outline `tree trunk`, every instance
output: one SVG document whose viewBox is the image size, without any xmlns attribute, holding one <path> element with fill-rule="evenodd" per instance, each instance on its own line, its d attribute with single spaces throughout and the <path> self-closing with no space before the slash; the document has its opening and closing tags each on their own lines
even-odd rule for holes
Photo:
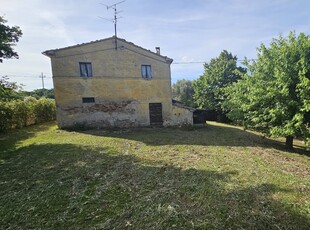
<svg viewBox="0 0 310 230">
<path fill-rule="evenodd" d="M 287 136 L 286 139 L 286 144 L 285 145 L 287 149 L 293 149 L 293 141 L 294 137 L 292 136 Z"/>
</svg>

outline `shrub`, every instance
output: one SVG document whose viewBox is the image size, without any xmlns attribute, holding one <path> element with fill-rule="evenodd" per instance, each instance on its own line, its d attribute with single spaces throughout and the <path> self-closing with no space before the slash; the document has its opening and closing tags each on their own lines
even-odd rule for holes
<svg viewBox="0 0 310 230">
<path fill-rule="evenodd" d="M 14 101 L 12 101 L 10 102 L 13 113 L 12 119 L 12 123 L 15 129 L 16 128 L 22 128 L 26 126 L 27 126 L 28 117 L 31 111 L 30 112 L 30 108 L 24 101 L 18 100 Z"/>
<path fill-rule="evenodd" d="M 40 123 L 55 120 L 56 118 L 56 111 L 55 100 L 51 99 L 44 98 L 40 98 L 34 107 L 34 112 L 36 120 L 36 123 Z"/>
<path fill-rule="evenodd" d="M 12 125 L 13 110 L 9 103 L 0 101 L 0 132 L 2 133 L 4 133 L 13 126 Z"/>
<path fill-rule="evenodd" d="M 54 99 L 41 98 L 38 100 L 33 97 L 27 97 L 22 100 L 13 100 L 8 102 L 6 101 L 0 101 L 0 132 L 3 133 L 10 129 L 15 128 L 20 128 L 31 125 L 45 122 L 55 120 L 56 116 L 56 112 L 55 103 Z"/>
</svg>

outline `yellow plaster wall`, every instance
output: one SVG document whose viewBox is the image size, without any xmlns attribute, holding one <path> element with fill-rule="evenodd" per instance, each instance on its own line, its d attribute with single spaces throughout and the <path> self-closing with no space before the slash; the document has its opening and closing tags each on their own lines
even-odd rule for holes
<svg viewBox="0 0 310 230">
<path fill-rule="evenodd" d="M 57 50 L 51 56 L 54 86 L 57 105 L 57 119 L 60 127 L 72 126 L 78 123 L 85 123 L 92 126 L 144 126 L 149 125 L 149 103 L 162 103 L 164 124 L 172 124 L 171 82 L 170 67 L 170 62 L 165 60 L 162 56 L 152 53 L 123 41 L 118 40 L 118 49 L 115 50 L 114 38 L 79 46 Z M 79 62 L 92 62 L 93 77 L 88 78 L 80 77 L 80 71 Z M 141 76 L 141 65 L 152 65 L 152 79 L 143 79 Z M 82 103 L 82 97 L 95 97 L 95 103 Z"/>
</svg>

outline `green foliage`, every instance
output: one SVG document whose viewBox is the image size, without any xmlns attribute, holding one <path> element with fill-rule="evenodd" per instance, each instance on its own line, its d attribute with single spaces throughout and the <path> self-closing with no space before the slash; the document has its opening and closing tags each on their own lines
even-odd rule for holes
<svg viewBox="0 0 310 230">
<path fill-rule="evenodd" d="M 241 80 L 227 88 L 226 92 L 228 99 L 223 106 L 231 111 L 227 115 L 233 120 L 243 122 L 245 126 L 260 130 L 272 136 L 280 136 L 284 137 L 299 136 L 303 136 L 306 140 L 309 136 L 309 125 L 310 121 L 307 114 L 310 112 L 310 37 L 302 33 L 297 37 L 292 31 L 287 38 L 280 36 L 279 39 L 273 39 L 269 48 L 262 44 L 258 49 L 258 55 L 257 60 L 252 63 L 247 62 L 245 63 L 251 73 L 244 76 Z"/>
<path fill-rule="evenodd" d="M 54 93 L 54 89 L 36 89 L 34 90 L 29 92 L 25 91 L 22 92 L 24 95 L 34 97 L 37 99 L 41 98 L 42 97 L 50 98 L 54 99 L 55 98 Z"/>
<path fill-rule="evenodd" d="M 195 103 L 202 109 L 214 110 L 222 113 L 222 104 L 226 99 L 224 89 L 232 83 L 237 81 L 246 71 L 243 67 L 237 67 L 237 57 L 228 52 L 229 51 L 223 50 L 217 58 L 211 59 L 210 63 L 205 63 L 204 68 L 204 74 L 197 79 L 193 84 L 194 90 L 195 91 L 194 96 Z"/>
<path fill-rule="evenodd" d="M 37 102 L 34 107 L 34 112 L 36 120 L 36 123 L 40 123 L 48 121 L 51 121 L 56 119 L 56 108 L 54 99 L 40 98 Z"/>
<path fill-rule="evenodd" d="M 29 118 L 31 117 L 31 113 L 32 113 L 30 104 L 25 102 L 26 101 L 19 100 L 15 100 L 17 101 L 12 101 L 10 104 L 12 109 L 13 115 L 12 120 L 15 128 L 22 128 L 27 126 Z"/>
<path fill-rule="evenodd" d="M 42 97 L 38 99 L 34 97 L 29 96 L 25 98 L 26 93 L 18 90 L 22 88 L 14 82 L 9 82 L 7 77 L 3 77 L 0 80 L 0 133 L 6 132 L 8 130 L 14 128 L 22 128 L 34 124 L 36 124 L 54 120 L 56 119 L 56 111 L 55 100 Z M 51 90 L 45 90 L 53 94 L 53 89 Z"/>
<path fill-rule="evenodd" d="M 15 82 L 10 82 L 8 77 L 3 75 L 0 79 L 0 101 L 7 101 L 19 99 L 23 99 L 25 97 L 29 96 L 33 97 L 37 99 L 44 97 L 53 99 L 55 98 L 54 93 L 54 89 L 36 89 L 32 91 L 23 91 L 22 85 L 19 85 Z"/>
<path fill-rule="evenodd" d="M 12 127 L 12 122 L 13 112 L 12 108 L 11 108 L 9 103 L 1 101 L 0 102 L 0 133 L 6 132 L 6 131 Z"/>
<path fill-rule="evenodd" d="M 15 128 L 22 128 L 33 124 L 37 124 L 49 121 L 55 120 L 56 116 L 55 101 L 51 99 L 42 98 L 38 100 L 32 97 L 27 97 L 22 100 L 12 100 L 7 102 L 3 101 L 0 101 L 0 133 L 3 133 L 10 129 Z"/>
<path fill-rule="evenodd" d="M 191 107 L 195 107 L 195 105 L 193 99 L 194 90 L 192 84 L 193 82 L 189 80 L 181 79 L 183 80 L 179 80 L 174 84 L 172 86 L 172 95 L 174 99 L 181 102 L 187 106 Z"/>
<path fill-rule="evenodd" d="M 8 101 L 16 99 L 22 99 L 22 94 L 18 91 L 22 89 L 21 85 L 20 87 L 16 82 L 10 82 L 8 81 L 8 77 L 4 76 L 0 79 L 0 101 Z"/>
<path fill-rule="evenodd" d="M 4 24 L 8 22 L 4 19 L 4 18 L 0 16 L 0 63 L 2 63 L 4 59 L 17 58 L 19 57 L 12 47 L 18 42 L 20 37 L 22 36 L 22 32 L 20 28 L 16 26 L 11 27 Z"/>
</svg>

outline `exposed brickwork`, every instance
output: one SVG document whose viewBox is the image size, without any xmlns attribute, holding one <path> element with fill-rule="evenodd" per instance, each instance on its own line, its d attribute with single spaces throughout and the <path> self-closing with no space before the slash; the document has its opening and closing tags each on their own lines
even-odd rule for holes
<svg viewBox="0 0 310 230">
<path fill-rule="evenodd" d="M 68 107 L 61 109 L 69 114 L 83 113 L 102 112 L 123 112 L 130 113 L 134 112 L 134 109 L 132 108 L 126 108 L 127 106 L 133 102 L 134 101 L 121 101 L 119 102 L 107 102 L 100 104 L 95 104 L 91 105 L 87 104 L 80 107 L 74 106 L 76 107 Z"/>
<path fill-rule="evenodd" d="M 60 128 L 78 125 L 96 127 L 116 127 L 139 126 L 150 126 L 150 118 L 149 103 L 160 103 L 162 106 L 162 115 L 163 125 L 177 125 L 181 123 L 189 123 L 192 119 L 192 113 L 185 109 L 177 109 L 178 116 L 174 115 L 176 113 L 173 108 L 171 98 L 171 81 L 170 66 L 172 59 L 160 55 L 146 50 L 122 39 L 118 39 L 118 49 L 115 49 L 115 38 L 110 38 L 65 48 L 47 51 L 43 53 L 51 58 L 55 96 L 57 107 L 57 120 Z M 91 64 L 92 76 L 82 77 L 80 63 L 87 63 Z M 147 65 L 151 66 L 152 78 L 143 78 L 141 72 L 141 65 Z M 94 100 L 88 101 L 83 102 L 83 98 L 94 98 Z"/>
</svg>

